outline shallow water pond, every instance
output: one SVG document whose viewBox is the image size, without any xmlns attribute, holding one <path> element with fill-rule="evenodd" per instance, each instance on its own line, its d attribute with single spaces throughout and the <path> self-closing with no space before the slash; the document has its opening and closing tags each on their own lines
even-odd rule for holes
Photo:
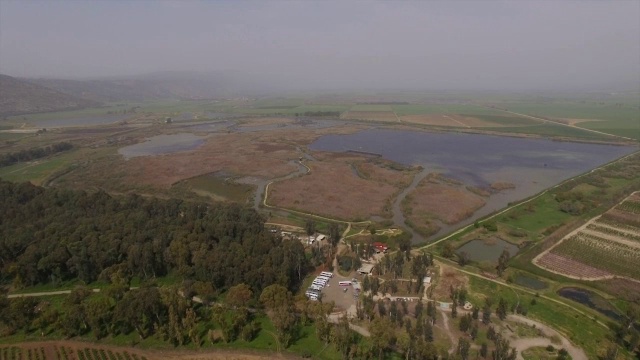
<svg viewBox="0 0 640 360">
<path fill-rule="evenodd" d="M 595 293 L 584 289 L 572 287 L 565 287 L 556 292 L 561 296 L 587 306 L 614 320 L 618 321 L 622 319 L 622 315 L 618 313 L 615 309 L 606 299 Z"/>
<path fill-rule="evenodd" d="M 179 134 L 165 135 L 160 135 L 149 138 L 144 142 L 124 147 L 117 151 L 127 159 L 140 156 L 148 156 L 166 154 L 196 149 L 198 147 L 204 142 L 205 137 L 195 135 L 188 133 L 177 133 Z"/>
<path fill-rule="evenodd" d="M 505 249 L 509 252 L 511 257 L 515 256 L 519 250 L 517 246 L 501 239 L 493 239 L 487 240 L 477 239 L 469 242 L 458 248 L 457 253 L 466 252 L 468 255 L 470 260 L 479 262 L 486 261 L 497 262 L 503 250 Z"/>
</svg>

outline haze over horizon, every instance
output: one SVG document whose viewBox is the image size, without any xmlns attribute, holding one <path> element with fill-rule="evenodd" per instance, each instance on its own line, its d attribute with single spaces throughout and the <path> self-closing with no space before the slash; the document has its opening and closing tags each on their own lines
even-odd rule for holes
<svg viewBox="0 0 640 360">
<path fill-rule="evenodd" d="M 120 1 L 24 1 L 2 0 L 0 4 L 0 73 L 20 77 L 89 78 L 136 75 L 167 71 L 230 72 L 284 89 L 373 89 L 550 90 L 623 90 L 640 87 L 640 1 L 481 1 L 371 2 L 215 1 Z"/>
</svg>

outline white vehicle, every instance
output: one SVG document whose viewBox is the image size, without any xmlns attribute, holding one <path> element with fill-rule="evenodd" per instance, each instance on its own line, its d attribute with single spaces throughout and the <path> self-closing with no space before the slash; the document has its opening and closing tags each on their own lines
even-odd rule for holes
<svg viewBox="0 0 640 360">
<path fill-rule="evenodd" d="M 316 277 L 316 279 L 325 280 L 328 282 L 330 279 L 330 277 L 322 276 L 323 275 Z"/>
<path fill-rule="evenodd" d="M 312 285 L 321 286 L 319 287 L 323 287 L 327 284 L 325 282 L 321 282 L 321 281 L 314 280 L 312 284 Z"/>
<path fill-rule="evenodd" d="M 313 284 L 309 287 L 312 289 L 318 291 L 322 290 L 322 287 L 317 285 L 313 285 Z"/>
<path fill-rule="evenodd" d="M 333 273 L 329 272 L 322 272 L 321 271 L 320 276 L 323 276 L 331 278 L 333 277 Z"/>
<path fill-rule="evenodd" d="M 341 286 L 351 286 L 352 284 L 352 282 L 350 281 L 340 281 L 339 284 Z"/>
</svg>

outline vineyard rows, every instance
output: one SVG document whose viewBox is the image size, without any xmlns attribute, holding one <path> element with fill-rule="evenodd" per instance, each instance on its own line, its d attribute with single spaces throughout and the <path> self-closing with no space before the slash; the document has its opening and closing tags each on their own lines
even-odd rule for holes
<svg viewBox="0 0 640 360">
<path fill-rule="evenodd" d="M 48 353 L 56 354 L 47 358 L 45 347 L 33 348 L 21 348 L 13 346 L 7 346 L 5 347 L 0 347 L 0 360 L 147 360 L 146 357 L 124 351 L 116 351 L 94 348 L 75 349 L 67 346 L 50 346 L 54 350 Z"/>
<path fill-rule="evenodd" d="M 639 202 L 627 200 L 619 204 L 616 208 L 620 210 L 635 214 L 639 214 L 640 216 L 640 202 Z"/>
<path fill-rule="evenodd" d="M 640 235 L 640 228 L 637 227 L 629 224 L 622 223 L 622 222 L 611 219 L 606 219 L 602 217 L 601 217 L 594 223 L 597 224 L 604 225 L 624 231 L 635 234 Z"/>
<path fill-rule="evenodd" d="M 623 276 L 629 276 L 640 280 L 640 249 L 618 242 L 606 239 L 590 234 L 579 233 L 564 240 L 557 246 L 552 249 L 552 253 L 563 256 L 612 273 Z"/>
<path fill-rule="evenodd" d="M 540 258 L 537 262 L 538 265 L 549 270 L 570 276 L 587 279 L 596 279 L 612 275 L 609 272 L 589 266 L 580 262 L 549 252 Z"/>
<path fill-rule="evenodd" d="M 618 237 L 624 239 L 632 240 L 640 242 L 640 236 L 633 233 L 618 229 L 607 226 L 600 225 L 597 223 L 590 223 L 586 228 L 595 232 L 601 233 L 605 235 L 613 236 Z"/>
</svg>

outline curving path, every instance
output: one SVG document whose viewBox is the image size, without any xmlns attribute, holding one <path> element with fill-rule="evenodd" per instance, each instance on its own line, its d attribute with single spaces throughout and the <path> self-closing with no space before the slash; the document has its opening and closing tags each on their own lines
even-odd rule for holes
<svg viewBox="0 0 640 360">
<path fill-rule="evenodd" d="M 588 360 L 586 353 L 580 348 L 574 345 L 561 334 L 547 325 L 531 319 L 518 315 L 507 315 L 507 319 L 525 324 L 529 326 L 534 326 L 542 331 L 548 337 L 556 336 L 561 339 L 561 346 L 569 353 L 573 360 Z M 511 341 L 511 346 L 516 348 L 518 352 L 518 359 L 522 360 L 523 358 L 521 354 L 523 350 L 533 347 L 553 345 L 555 348 L 558 344 L 553 344 L 549 338 L 521 338 Z"/>
</svg>

